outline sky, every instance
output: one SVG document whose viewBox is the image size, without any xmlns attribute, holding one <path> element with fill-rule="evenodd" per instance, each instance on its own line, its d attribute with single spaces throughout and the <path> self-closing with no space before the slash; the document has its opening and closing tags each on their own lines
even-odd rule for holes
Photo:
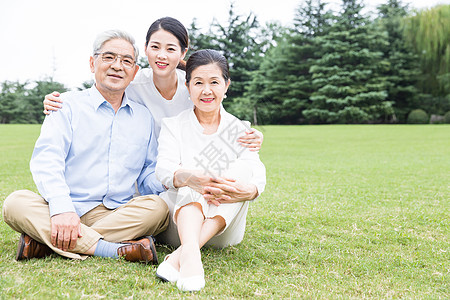
<svg viewBox="0 0 450 300">
<path fill-rule="evenodd" d="M 22 82 L 26 81 L 43 80 L 50 77 L 71 89 L 81 86 L 82 82 L 93 79 L 89 69 L 89 57 L 92 51 L 92 44 L 97 34 L 105 30 L 114 29 L 125 30 L 134 36 L 142 57 L 144 52 L 145 35 L 152 22 L 161 17 L 170 16 L 179 20 L 188 28 L 195 17 L 197 26 L 206 31 L 214 19 L 225 24 L 228 17 L 230 1 L 198 0 L 183 1 L 179 0 L 128 0 L 124 1 L 116 0 L 0 0 L 0 55 L 1 59 L 0 72 L 0 83 L 6 80 Z M 294 12 L 302 0 L 271 0 L 267 3 L 263 0 L 235 0 L 234 4 L 235 12 L 246 16 L 251 12 L 256 16 L 261 24 L 271 21 L 277 21 L 286 26 L 291 24 L 294 17 Z M 404 4 L 409 2 L 411 7 L 419 9 L 432 7 L 438 4 L 450 4 L 450 0 L 403 0 Z M 387 2 L 387 0 L 364 0 L 368 10 L 375 10 L 377 5 Z M 340 0 L 329 0 L 329 3 L 339 6 Z"/>
</svg>

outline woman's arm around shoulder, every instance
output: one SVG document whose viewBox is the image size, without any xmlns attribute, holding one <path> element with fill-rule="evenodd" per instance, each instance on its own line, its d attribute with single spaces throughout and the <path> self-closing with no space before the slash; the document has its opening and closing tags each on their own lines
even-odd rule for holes
<svg viewBox="0 0 450 300">
<path fill-rule="evenodd" d="M 56 111 L 62 108 L 62 104 L 63 102 L 60 96 L 60 93 L 56 91 L 52 92 L 54 93 L 48 94 L 46 95 L 43 101 L 44 110 L 43 113 L 47 115 L 52 111 Z"/>
</svg>

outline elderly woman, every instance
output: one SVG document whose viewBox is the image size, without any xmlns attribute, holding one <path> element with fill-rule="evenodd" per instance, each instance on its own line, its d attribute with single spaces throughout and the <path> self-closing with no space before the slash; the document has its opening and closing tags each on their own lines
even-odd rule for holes
<svg viewBox="0 0 450 300">
<path fill-rule="evenodd" d="M 223 110 L 222 102 L 230 84 L 228 64 L 226 60 L 219 52 L 212 50 L 201 50 L 191 55 L 186 65 L 186 83 L 194 108 L 184 111 L 177 116 L 162 120 L 156 170 L 157 178 L 169 189 L 160 195 L 167 203 L 172 215 L 172 222 L 165 234 L 171 244 L 177 244 L 175 229 L 182 244 L 157 268 L 157 276 L 165 281 L 176 282 L 179 289 L 185 291 L 197 291 L 203 288 L 205 284 L 200 248 L 205 244 L 220 247 L 237 244 L 244 238 L 245 222 L 249 201 L 254 199 L 263 192 L 265 185 L 265 168 L 260 160 L 257 152 L 252 152 L 237 141 L 239 137 L 251 128 L 245 123 Z"/>
</svg>

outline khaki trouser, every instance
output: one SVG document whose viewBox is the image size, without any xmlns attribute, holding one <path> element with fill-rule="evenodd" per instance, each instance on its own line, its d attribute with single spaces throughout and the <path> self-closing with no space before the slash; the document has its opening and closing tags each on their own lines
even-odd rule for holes
<svg viewBox="0 0 450 300">
<path fill-rule="evenodd" d="M 27 234 L 35 240 L 48 245 L 52 250 L 61 255 L 69 258 L 82 259 L 87 257 L 83 253 L 90 249 L 101 237 L 110 242 L 119 242 L 127 240 L 131 240 L 144 235 L 155 235 L 165 230 L 169 223 L 168 207 L 160 197 L 155 195 L 150 195 L 135 197 L 125 204 L 116 209 L 112 210 L 100 205 L 80 217 L 81 221 L 81 233 L 82 237 L 78 238 L 76 248 L 68 252 L 60 250 L 51 244 L 51 227 L 48 203 L 39 195 L 27 190 L 20 190 L 13 193 L 6 198 L 3 205 L 3 216 L 6 223 L 13 229 L 18 232 Z"/>
</svg>

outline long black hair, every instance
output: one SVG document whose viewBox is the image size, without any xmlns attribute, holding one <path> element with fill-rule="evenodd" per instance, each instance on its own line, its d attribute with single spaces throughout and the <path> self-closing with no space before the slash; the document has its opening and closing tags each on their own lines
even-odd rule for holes
<svg viewBox="0 0 450 300">
<path fill-rule="evenodd" d="M 169 17 L 164 17 L 159 19 L 152 23 L 147 32 L 145 46 L 147 47 L 150 40 L 152 34 L 162 29 L 174 35 L 177 39 L 180 45 L 182 52 L 186 51 L 189 46 L 189 36 L 187 30 L 183 24 L 175 18 Z M 182 59 L 177 67 L 184 70 L 186 64 Z"/>
</svg>

